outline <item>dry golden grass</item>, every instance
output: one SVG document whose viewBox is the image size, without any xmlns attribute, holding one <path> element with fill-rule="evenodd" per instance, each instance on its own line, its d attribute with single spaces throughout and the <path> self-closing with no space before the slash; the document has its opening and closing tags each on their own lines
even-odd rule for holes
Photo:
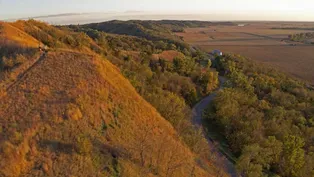
<svg viewBox="0 0 314 177">
<path fill-rule="evenodd" d="M 9 23 L 0 22 L 0 26 L 2 27 L 2 34 L 0 34 L 0 35 L 4 35 L 2 37 L 18 42 L 18 43 L 23 45 L 27 47 L 32 47 L 37 48 L 40 43 L 39 41 L 34 38 L 23 31 L 13 26 Z"/>
<path fill-rule="evenodd" d="M 0 153 L 0 174 L 6 176 L 54 176 L 58 174 L 80 176 L 109 176 L 109 174 L 118 173 L 122 176 L 186 176 L 193 173 L 197 176 L 214 176 L 199 167 L 194 160 L 195 156 L 180 140 L 170 123 L 160 116 L 154 108 L 138 95 L 136 91 L 131 85 L 110 62 L 92 55 L 64 51 L 50 53 L 34 67 L 8 91 L 0 100 L 0 114 L 2 126 L 5 131 L 0 135 L 0 145 L 6 153 Z"/>
<path fill-rule="evenodd" d="M 83 33 L 76 33 L 69 30 L 65 28 L 64 29 L 60 29 L 56 27 L 52 26 L 47 23 L 42 22 L 33 20 L 23 21 L 24 20 L 20 20 L 12 23 L 5 23 L 3 24 L 9 25 L 17 30 L 23 31 L 29 38 L 33 38 L 34 39 L 31 35 L 32 33 L 32 35 L 36 34 L 42 37 L 44 37 L 44 39 L 37 39 L 36 48 L 38 47 L 39 43 L 44 44 L 48 42 L 49 42 L 55 45 L 57 45 L 53 47 L 61 49 L 78 51 L 91 54 L 95 52 L 91 49 L 97 50 L 101 50 L 101 49 L 96 43 L 96 42 Z M 81 41 L 83 45 L 79 47 L 75 47 L 71 46 L 64 41 L 64 39 L 68 36 L 70 36 L 75 38 L 76 39 L 83 40 L 85 41 Z M 10 36 L 16 37 L 17 35 L 11 32 Z M 29 39 L 26 41 L 30 41 Z M 26 34 L 29 33 L 31 34 Z M 43 40 L 45 41 L 40 41 Z"/>
</svg>

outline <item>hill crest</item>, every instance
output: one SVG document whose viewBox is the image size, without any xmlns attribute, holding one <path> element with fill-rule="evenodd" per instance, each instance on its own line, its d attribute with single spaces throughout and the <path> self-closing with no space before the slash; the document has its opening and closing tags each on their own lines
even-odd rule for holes
<svg viewBox="0 0 314 177">
<path fill-rule="evenodd" d="M 51 52 L 35 67 L 30 71 L 0 99 L 0 116 L 3 122 L 1 138 L 1 146 L 4 153 L 0 159 L 7 159 L 1 163 L 1 173 L 8 176 L 56 174 L 55 169 L 59 169 L 62 174 L 82 175 L 79 168 L 89 169 L 83 173 L 94 171 L 94 175 L 101 173 L 107 174 L 116 172 L 96 168 L 93 161 L 98 155 L 108 155 L 113 160 L 117 160 L 118 165 L 123 169 L 124 176 L 135 176 L 142 173 L 144 168 L 145 173 L 151 174 L 148 169 L 143 167 L 153 166 L 161 174 L 171 173 L 175 176 L 181 176 L 192 171 L 193 164 L 195 165 L 193 154 L 181 143 L 172 126 L 157 113 L 155 109 L 140 97 L 128 81 L 120 74 L 118 69 L 110 63 L 95 56 L 71 52 Z M 199 176 L 206 176 L 204 170 L 194 166 L 195 173 Z M 61 168 L 69 160 L 75 168 L 66 170 Z M 105 165 L 102 158 L 99 165 Z M 30 170 L 39 165 L 38 170 Z M 102 150 L 105 146 L 108 150 Z M 140 147 L 146 146 L 145 150 Z M 157 151 L 163 151 L 161 158 L 161 153 Z M 97 149 L 98 144 L 101 148 Z M 82 161 L 85 165 L 81 166 Z"/>
</svg>

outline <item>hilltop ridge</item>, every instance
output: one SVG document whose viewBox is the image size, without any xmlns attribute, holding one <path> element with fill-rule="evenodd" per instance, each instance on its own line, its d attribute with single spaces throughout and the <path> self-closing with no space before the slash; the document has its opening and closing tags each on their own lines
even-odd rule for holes
<svg viewBox="0 0 314 177">
<path fill-rule="evenodd" d="M 21 30 L 12 25 L 8 23 L 2 22 L 0 20 L 0 34 L 1 38 L 2 38 L 15 41 L 24 46 L 31 47 L 39 47 L 37 46 L 41 43 L 38 40 Z"/>
</svg>

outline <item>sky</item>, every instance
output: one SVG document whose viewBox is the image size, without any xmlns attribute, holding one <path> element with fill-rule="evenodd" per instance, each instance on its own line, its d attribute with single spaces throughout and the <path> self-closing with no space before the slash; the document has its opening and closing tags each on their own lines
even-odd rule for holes
<svg viewBox="0 0 314 177">
<path fill-rule="evenodd" d="M 148 13 L 163 14 L 224 14 L 230 15 L 230 21 L 235 14 L 246 20 L 250 20 L 254 19 L 261 20 L 276 20 L 276 19 L 292 21 L 296 20 L 301 21 L 314 21 L 314 0 L 0 0 L 0 19 L 7 19 L 28 17 L 66 13 L 81 13 L 104 12 L 118 12 L 122 13 L 128 11 L 144 11 Z"/>
</svg>

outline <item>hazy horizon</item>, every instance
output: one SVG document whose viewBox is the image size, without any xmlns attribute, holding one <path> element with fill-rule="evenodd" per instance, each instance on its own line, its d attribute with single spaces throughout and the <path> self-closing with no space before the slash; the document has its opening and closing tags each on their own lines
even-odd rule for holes
<svg viewBox="0 0 314 177">
<path fill-rule="evenodd" d="M 56 0 L 52 2 L 48 0 L 29 0 L 25 1 L 15 0 L 0 0 L 0 20 L 31 18 L 32 17 L 60 14 L 74 13 L 86 20 L 96 21 L 100 20 L 103 21 L 116 19 L 119 20 L 124 20 L 136 19 L 140 20 L 147 19 L 158 20 L 162 19 L 189 20 L 231 21 L 293 21 L 314 21 L 314 12 L 312 7 L 314 7 L 314 1 L 308 0 L 258 0 L 254 1 L 242 0 L 235 1 L 229 0 L 222 0 L 218 1 L 210 0 L 194 0 L 193 2 L 185 0 L 174 0 L 170 1 L 164 0 L 159 0 L 157 3 L 150 0 L 110 0 L 105 2 L 101 0 L 91 0 L 87 2 L 83 0 Z M 69 19 L 70 16 L 62 16 L 63 19 L 55 17 L 47 19 L 47 17 L 40 19 L 51 23 L 60 23 L 67 22 L 80 23 L 83 19 Z M 88 15 L 93 16 L 87 18 Z"/>
<path fill-rule="evenodd" d="M 65 13 L 61 14 L 45 15 L 34 17 L 30 17 L 6 19 L 5 21 L 14 21 L 22 19 L 22 20 L 26 20 L 30 18 L 46 22 L 51 24 L 58 25 L 81 24 L 94 23 L 107 21 L 114 20 L 120 20 L 124 21 L 129 20 L 189 20 L 210 21 L 285 21 L 289 22 L 293 21 L 300 22 L 313 22 L 311 21 L 305 21 L 301 19 L 297 20 L 296 19 L 292 20 L 287 20 L 283 17 L 275 18 L 269 15 L 260 17 L 256 16 L 241 14 L 234 15 L 232 14 L 169 14 L 171 13 L 166 14 L 162 14 L 141 12 L 126 12 L 124 13 L 80 13 L 82 14 L 76 13 Z"/>
</svg>

